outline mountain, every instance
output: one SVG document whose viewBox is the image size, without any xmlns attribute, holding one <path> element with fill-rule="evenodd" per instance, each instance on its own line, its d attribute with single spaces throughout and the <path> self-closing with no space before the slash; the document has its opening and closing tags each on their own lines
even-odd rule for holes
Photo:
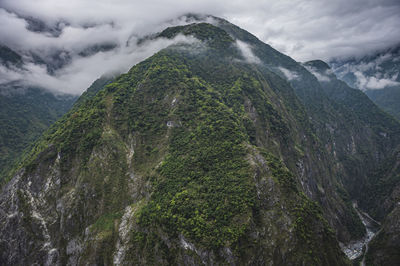
<svg viewBox="0 0 400 266">
<path fill-rule="evenodd" d="M 66 94 L 60 94 L 56 95 L 44 89 L 28 86 L 17 81 L 1 82 L 0 86 L 0 122 L 1 126 L 0 133 L 0 185 L 3 181 L 3 178 L 16 162 L 26 148 L 27 150 L 35 140 L 51 125 L 64 114 L 68 112 L 78 98 L 77 96 Z M 23 57 L 19 54 L 8 47 L 0 44 L 0 62 L 1 66 L 7 69 L 24 69 L 24 64 Z M 96 93 L 114 78 L 111 76 L 104 76 L 95 81 L 81 96 L 75 105 L 82 104 L 90 97 Z M 0 81 L 3 77 L 0 75 Z"/>
<path fill-rule="evenodd" d="M 389 87 L 377 90 L 369 90 L 365 91 L 366 95 L 375 103 L 381 108 L 387 112 L 395 117 L 396 119 L 400 120 L 400 86 L 392 86 L 394 87 Z"/>
<path fill-rule="evenodd" d="M 0 180 L 11 167 L 15 159 L 19 157 L 24 149 L 25 149 L 35 140 L 53 123 L 60 117 L 67 112 L 76 98 L 71 96 L 64 96 L 58 97 L 48 92 L 39 89 L 31 88 L 24 90 L 0 88 L 0 122 L 1 126 L 0 131 Z"/>
<path fill-rule="evenodd" d="M 376 219 L 383 222 L 382 227 L 370 244 L 366 257 L 367 264 L 376 265 L 395 265 L 400 258 L 397 250 L 400 248 L 398 219 L 400 210 L 399 202 L 400 198 L 400 147 L 399 143 L 400 131 L 396 121 L 382 111 L 369 100 L 366 95 L 359 90 L 350 88 L 345 82 L 338 80 L 332 70 L 326 63 L 319 60 L 315 60 L 304 64 L 320 81 L 330 98 L 334 99 L 336 103 L 341 103 L 344 107 L 348 108 L 348 115 L 353 114 L 366 125 L 374 131 L 367 134 L 364 140 L 374 138 L 386 138 L 391 135 L 392 140 L 387 143 L 393 147 L 385 152 L 386 158 L 380 161 L 382 162 L 364 173 L 359 169 L 357 170 L 358 174 L 351 174 L 352 178 L 360 176 L 360 171 L 363 178 L 356 180 L 349 180 L 347 187 L 348 191 L 357 201 L 360 206 Z M 366 164 L 371 164 L 374 160 L 368 157 L 373 149 L 370 145 L 375 145 L 380 142 L 375 143 L 356 143 L 353 147 L 363 147 L 360 152 L 354 151 L 349 154 L 336 152 L 341 157 L 343 161 L 350 160 L 353 165 L 349 166 L 343 165 L 354 173 L 356 166 L 357 158 Z M 387 129 L 391 131 L 388 135 Z M 355 189 L 351 187 L 356 185 Z"/>
<path fill-rule="evenodd" d="M 1 126 L 0 131 L 0 182 L 7 171 L 11 169 L 14 162 L 28 146 L 42 134 L 48 127 L 69 110 L 77 97 L 69 95 L 55 95 L 43 89 L 22 85 L 17 81 L 3 81 L 3 76 L 0 76 L 1 81 L 0 88 L 0 122 Z M 6 46 L 0 46 L 0 66 L 6 69 L 18 69 L 22 68 L 24 63 L 21 55 Z"/>
<path fill-rule="evenodd" d="M 373 101 L 381 108 L 399 120 L 400 120 L 400 74 L 400 45 L 359 58 L 353 58 L 342 60 L 337 59 L 330 62 L 334 71 L 339 78 L 349 84 L 351 87 L 360 89 L 364 91 L 372 101 Z"/>
<path fill-rule="evenodd" d="M 338 161 L 342 161 L 344 165 L 350 171 L 355 171 L 356 163 L 360 164 L 358 171 L 363 175 L 351 174 L 351 178 L 361 177 L 364 180 L 359 180 L 354 185 L 354 180 L 349 180 L 347 187 L 351 195 L 365 195 L 365 198 L 368 202 L 364 204 L 364 200 L 358 198 L 362 207 L 379 220 L 386 214 L 397 204 L 396 201 L 392 202 L 388 210 L 384 211 L 381 204 L 384 200 L 378 200 L 370 195 L 375 195 L 378 190 L 375 185 L 383 180 L 382 176 L 388 176 L 389 174 L 380 172 L 378 179 L 375 173 L 380 168 L 393 171 L 392 167 L 395 167 L 397 163 L 398 151 L 400 147 L 400 130 L 399 123 L 394 119 L 386 114 L 373 103 L 368 98 L 362 91 L 350 87 L 344 82 L 336 78 L 331 69 L 325 62 L 318 60 L 305 63 L 304 66 L 319 79 L 323 89 L 328 97 L 334 101 L 348 116 L 347 120 L 358 120 L 358 125 L 352 125 L 359 127 L 360 132 L 352 134 L 354 138 L 359 138 L 362 143 L 355 140 L 350 154 L 344 150 L 336 149 L 335 151 Z M 390 184 L 385 184 L 386 190 L 381 195 L 389 196 L 396 186 L 400 179 L 396 178 L 390 178 Z M 349 161 L 353 164 L 349 167 L 344 163 Z M 340 140 L 340 136 L 335 136 L 336 140 Z M 366 167 L 366 163 L 372 166 L 372 168 Z M 370 154 L 377 151 L 380 155 L 374 154 Z M 364 172 L 361 168 L 368 169 Z M 342 135 L 343 131 L 338 134 Z"/>
<path fill-rule="evenodd" d="M 365 263 L 372 265 L 396 265 L 400 260 L 399 248 L 400 244 L 400 240 L 399 236 L 400 232 L 400 226 L 399 222 L 400 216 L 400 208 L 396 207 L 387 217 L 384 222 L 380 231 L 375 238 L 371 242 L 366 256 Z"/>
<path fill-rule="evenodd" d="M 357 200 L 361 208 L 380 220 L 393 221 L 387 214 L 397 210 L 388 195 L 394 187 L 383 186 L 382 194 L 370 195 L 374 202 L 369 206 L 366 195 L 376 183 L 398 184 L 398 177 L 389 169 L 396 169 L 395 149 L 398 145 L 399 123 L 378 108 L 363 94 L 330 77 L 326 78 L 314 68 L 325 67 L 323 62 L 300 64 L 227 21 L 212 17 L 213 24 L 199 22 L 168 28 L 151 38 L 173 38 L 178 35 L 193 36 L 199 41 L 192 43 L 178 43 L 160 51 L 112 81 L 99 82 L 96 92 L 85 94 L 67 114 L 46 131 L 14 171 L 0 195 L 0 262 L 7 264 L 202 264 L 350 265 L 343 251 L 353 242 L 364 238 L 366 231 L 352 203 Z M 392 248 L 380 250 L 380 261 L 387 262 L 396 243 L 382 241 Z M 378 257 L 369 252 L 366 259 L 372 261 Z M 200 16 L 190 15 L 191 19 L 202 20 Z"/>
</svg>

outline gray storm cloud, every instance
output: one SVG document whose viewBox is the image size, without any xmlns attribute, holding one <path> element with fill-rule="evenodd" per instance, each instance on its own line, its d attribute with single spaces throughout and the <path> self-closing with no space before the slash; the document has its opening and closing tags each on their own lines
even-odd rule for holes
<svg viewBox="0 0 400 266">
<path fill-rule="evenodd" d="M 79 94 L 95 79 L 108 71 L 126 71 L 130 67 L 168 45 L 166 41 L 142 47 L 135 46 L 134 41 L 141 37 L 161 30 L 168 26 L 180 25 L 187 22 L 176 18 L 185 13 L 202 13 L 223 17 L 256 35 L 260 39 L 300 62 L 318 58 L 325 60 L 335 57 L 360 56 L 398 43 L 400 34 L 400 4 L 398 0 L 363 0 L 311 1 L 299 0 L 267 1 L 249 0 L 213 1 L 209 0 L 197 1 L 192 0 L 180 1 L 174 0 L 154 1 L 118 0 L 114 1 L 102 0 L 36 0 L 1 0 L 0 5 L 0 42 L 14 49 L 22 54 L 26 64 L 23 72 L 0 68 L 0 80 L 22 78 L 26 84 L 33 82 L 38 86 L 42 86 L 56 91 Z M 51 75 L 44 65 L 35 65 L 32 61 L 32 54 L 41 56 L 49 64 L 56 66 Z M 83 57 L 81 52 L 99 44 L 112 47 L 97 52 L 92 55 Z M 43 24 L 42 30 L 38 32 L 32 22 L 36 20 Z M 65 65 L 59 65 L 60 57 L 65 57 Z M 246 53 L 248 47 L 242 45 L 240 49 Z"/>
</svg>

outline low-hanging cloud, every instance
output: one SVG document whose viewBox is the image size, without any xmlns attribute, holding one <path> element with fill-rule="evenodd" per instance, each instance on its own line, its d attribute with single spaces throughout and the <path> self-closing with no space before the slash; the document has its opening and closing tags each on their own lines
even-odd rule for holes
<svg viewBox="0 0 400 266">
<path fill-rule="evenodd" d="M 237 40 L 235 44 L 241 53 L 244 59 L 247 63 L 252 63 L 257 64 L 261 63 L 261 60 L 253 53 L 252 48 L 250 45 L 242 41 L 238 40 Z"/>
<path fill-rule="evenodd" d="M 174 39 L 159 38 L 147 41 L 138 45 L 121 47 L 117 49 L 106 52 L 100 52 L 88 57 L 79 57 L 72 61 L 72 63 L 58 70 L 50 76 L 45 65 L 40 65 L 32 63 L 26 63 L 23 69 L 16 68 L 12 69 L 0 67 L 0 84 L 17 81 L 26 86 L 33 86 L 46 88 L 56 93 L 80 94 L 86 87 L 103 74 L 112 73 L 122 73 L 127 71 L 133 65 L 143 60 L 164 48 L 176 44 L 193 44 L 200 41 L 190 36 L 177 35 Z"/>
<path fill-rule="evenodd" d="M 363 72 L 357 71 L 353 73 L 355 75 L 357 79 L 356 84 L 359 89 L 365 90 L 372 89 L 370 90 L 378 89 L 382 89 L 386 87 L 393 86 L 400 86 L 400 82 L 395 81 L 394 77 L 390 79 L 388 78 L 381 78 L 374 76 L 367 76 L 362 73 Z"/>
<path fill-rule="evenodd" d="M 286 79 L 290 81 L 293 80 L 297 80 L 301 77 L 294 71 L 291 71 L 285 68 L 281 67 L 277 68 L 281 71 L 286 78 Z"/>
<path fill-rule="evenodd" d="M 130 47 L 134 40 L 161 30 L 168 26 L 180 25 L 188 22 L 184 19 L 175 19 L 188 12 L 207 14 L 223 17 L 249 31 L 278 50 L 291 56 L 298 61 L 306 61 L 317 58 L 328 60 L 333 57 L 344 57 L 364 54 L 396 44 L 400 35 L 400 3 L 396 0 L 313 1 L 299 0 L 266 1 L 250 0 L 219 1 L 209 0 L 197 1 L 193 0 L 181 1 L 174 0 L 154 1 L 118 0 L 114 1 L 100 0 L 54 0 L 2 0 L 0 4 L 0 42 L 13 48 L 22 55 L 26 64 L 25 69 L 32 72 L 23 74 L 38 82 L 54 86 L 53 90 L 75 93 L 81 92 L 96 78 L 113 67 L 122 70 L 126 69 L 145 57 L 128 53 L 126 46 Z M 52 66 L 54 73 L 48 74 L 49 70 L 45 71 L 44 66 L 31 66 L 33 54 L 40 56 L 46 64 Z M 98 45 L 113 47 L 109 50 L 102 50 L 88 57 L 82 57 L 80 53 Z M 45 26 L 40 30 L 31 23 L 37 19 Z M 8 73 L 11 77 L 19 73 Z M 108 63 L 110 67 L 101 66 Z M 143 55 L 151 55 L 144 51 Z M 135 53 L 143 52 L 137 49 Z"/>
<path fill-rule="evenodd" d="M 359 59 L 348 60 L 343 62 L 339 61 L 333 61 L 331 64 L 335 72 L 339 78 L 346 80 L 353 86 L 361 90 L 378 89 L 395 86 L 400 86 L 399 66 L 400 58 L 400 51 L 398 47 L 397 49 L 391 49 L 381 52 L 377 55 L 364 57 Z"/>
<path fill-rule="evenodd" d="M 318 81 L 323 82 L 329 82 L 331 80 L 329 76 L 333 72 L 329 69 L 322 71 L 323 72 L 317 70 L 313 67 L 304 65 L 305 68 L 312 74 L 316 77 Z"/>
</svg>

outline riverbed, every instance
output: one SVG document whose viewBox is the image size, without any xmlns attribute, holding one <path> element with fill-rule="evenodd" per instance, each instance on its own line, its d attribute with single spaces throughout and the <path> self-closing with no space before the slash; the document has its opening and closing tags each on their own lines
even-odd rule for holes
<svg viewBox="0 0 400 266">
<path fill-rule="evenodd" d="M 363 256 L 362 260 L 361 265 L 364 265 L 364 256 L 368 249 L 368 245 L 369 243 L 379 230 L 380 224 L 379 222 L 375 220 L 371 217 L 365 212 L 358 208 L 357 202 L 354 201 L 352 205 L 355 210 L 360 218 L 364 226 L 365 226 L 366 232 L 365 236 L 361 239 L 356 241 L 352 241 L 346 245 L 340 244 L 343 251 L 350 260 L 354 260 L 362 256 Z"/>
</svg>

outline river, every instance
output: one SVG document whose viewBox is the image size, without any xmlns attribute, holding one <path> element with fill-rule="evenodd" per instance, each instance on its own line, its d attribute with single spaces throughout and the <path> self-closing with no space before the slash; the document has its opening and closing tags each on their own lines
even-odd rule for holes
<svg viewBox="0 0 400 266">
<path fill-rule="evenodd" d="M 349 259 L 352 260 L 359 258 L 361 256 L 363 256 L 361 263 L 362 266 L 365 265 L 364 261 L 366 252 L 367 252 L 369 243 L 378 231 L 380 226 L 379 222 L 375 220 L 366 213 L 359 209 L 356 201 L 353 201 L 352 205 L 355 210 L 360 218 L 364 226 L 365 226 L 366 232 L 365 236 L 361 239 L 356 241 L 351 242 L 346 245 L 341 244 L 341 248 Z"/>
</svg>

